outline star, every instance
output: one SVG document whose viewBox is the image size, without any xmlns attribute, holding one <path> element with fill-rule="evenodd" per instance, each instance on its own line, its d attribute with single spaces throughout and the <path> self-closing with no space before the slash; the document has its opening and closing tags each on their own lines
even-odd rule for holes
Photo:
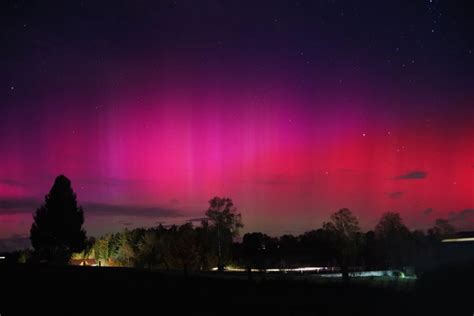
<svg viewBox="0 0 474 316">
<path fill-rule="evenodd" d="M 14 86 L 10 86 L 10 90 L 14 90 L 16 88 Z"/>
<path fill-rule="evenodd" d="M 366 133 L 362 133 L 362 136 L 365 137 L 366 135 Z"/>
</svg>

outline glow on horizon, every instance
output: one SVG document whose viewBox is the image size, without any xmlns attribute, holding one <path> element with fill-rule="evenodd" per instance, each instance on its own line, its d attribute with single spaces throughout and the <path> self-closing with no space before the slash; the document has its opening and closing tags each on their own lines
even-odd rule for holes
<svg viewBox="0 0 474 316">
<path fill-rule="evenodd" d="M 274 237 L 286 234 L 298 235 L 320 227 L 340 208 L 348 208 L 358 217 L 362 231 L 372 230 L 384 212 L 398 212 L 409 229 L 430 229 L 438 218 L 447 219 L 458 231 L 474 230 L 474 62 L 471 13 L 454 1 L 297 1 L 277 0 L 269 1 L 84 1 L 63 1 L 53 8 L 39 1 L 2 1 L 4 16 L 0 35 L 9 42 L 0 50 L 1 62 L 0 82 L 0 250 L 26 248 L 34 211 L 42 204 L 57 175 L 67 175 L 85 214 L 85 228 L 89 237 L 127 229 L 198 222 L 204 215 L 210 199 L 218 195 L 232 198 L 245 224 L 240 233 L 261 232 Z"/>
<path fill-rule="evenodd" d="M 192 100 L 192 89 L 177 96 L 170 93 L 149 97 L 136 106 L 132 100 L 111 98 L 99 108 L 85 112 L 73 110 L 70 119 L 53 129 L 48 128 L 59 118 L 52 113 L 45 113 L 44 120 L 37 128 L 40 133 L 28 135 L 28 142 L 41 153 L 31 165 L 31 153 L 22 149 L 19 126 L 11 125 L 11 137 L 2 139 L 2 147 L 12 149 L 0 159 L 5 168 L 0 171 L 0 178 L 11 180 L 0 183 L 0 199 L 35 199 L 40 203 L 56 175 L 62 173 L 71 178 L 80 204 L 97 203 L 172 208 L 189 217 L 203 216 L 209 198 L 217 195 L 230 196 L 242 213 L 246 231 L 262 231 L 280 235 L 289 229 L 297 233 L 316 228 L 333 212 L 347 206 L 359 217 L 364 229 L 371 229 L 382 212 L 397 210 L 411 227 L 428 225 L 437 216 L 446 216 L 454 210 L 469 209 L 473 204 L 473 189 L 474 126 L 462 123 L 455 130 L 439 129 L 444 123 L 442 116 L 431 115 L 429 121 L 419 125 L 416 121 L 385 119 L 384 115 L 364 105 L 364 96 L 352 91 L 354 101 L 349 105 L 335 99 L 329 107 L 318 104 L 311 109 L 312 99 L 300 96 L 288 88 L 281 87 L 278 91 L 270 90 L 263 101 L 243 92 L 239 97 L 232 91 L 210 92 L 205 100 Z M 16 232 L 28 232 L 31 214 L 23 212 L 12 217 L 7 214 L 1 215 L 3 237 Z M 86 225 L 95 234 L 104 232 L 104 221 L 86 209 Z M 423 170 L 427 174 L 421 178 L 402 177 L 415 170 Z M 134 218 L 132 211 L 124 222 L 147 223 L 145 218 Z M 116 229 L 122 224 L 111 220 L 111 229 Z M 228 107 L 221 107 L 219 100 L 228 100 Z M 423 215 L 424 209 L 435 209 L 432 214 Z"/>
</svg>

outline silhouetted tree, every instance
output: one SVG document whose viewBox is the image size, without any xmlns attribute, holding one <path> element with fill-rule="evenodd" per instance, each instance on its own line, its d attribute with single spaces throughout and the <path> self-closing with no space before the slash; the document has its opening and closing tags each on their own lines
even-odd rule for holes
<svg viewBox="0 0 474 316">
<path fill-rule="evenodd" d="M 109 260 L 110 256 L 109 241 L 110 243 L 111 236 L 110 234 L 106 234 L 100 238 L 95 242 L 93 247 L 94 251 L 94 256 L 96 260 L 101 260 L 105 261 Z"/>
<path fill-rule="evenodd" d="M 271 254 L 273 241 L 268 235 L 261 233 L 254 232 L 256 233 L 248 233 L 243 236 L 242 245 L 243 255 L 245 256 L 245 260 L 248 270 L 250 270 L 254 267 L 262 271 L 266 270 Z"/>
<path fill-rule="evenodd" d="M 389 212 L 383 214 L 379 222 L 376 226 L 374 231 L 377 239 L 378 251 L 381 254 L 386 265 L 390 267 L 400 267 L 405 264 L 408 258 L 410 249 L 409 241 L 410 235 L 410 231 L 403 223 L 399 213 Z"/>
<path fill-rule="evenodd" d="M 196 233 L 196 237 L 198 257 L 198 264 L 200 270 L 208 270 L 217 264 L 217 257 L 215 249 L 215 241 L 212 230 L 207 221 L 203 220 L 200 227 L 195 228 Z"/>
<path fill-rule="evenodd" d="M 121 263 L 129 267 L 131 267 L 133 263 L 134 265 L 136 254 L 131 232 L 126 229 L 125 230 L 124 232 L 120 234 L 120 239 L 118 253 L 118 258 Z"/>
<path fill-rule="evenodd" d="M 224 262 L 229 256 L 229 251 L 234 237 L 238 236 L 239 232 L 239 229 L 243 227 L 241 220 L 241 213 L 237 214 L 236 208 L 230 198 L 223 198 L 215 197 L 209 201 L 209 207 L 206 214 L 210 222 L 210 226 L 214 229 L 216 235 L 217 245 L 218 267 L 218 271 L 223 271 Z"/>
<path fill-rule="evenodd" d="M 178 265 L 183 271 L 186 276 L 189 270 L 191 270 L 197 262 L 198 256 L 197 250 L 196 235 L 191 223 L 189 223 L 179 226 L 177 231 L 177 235 L 173 245 L 173 253 L 177 261 Z"/>
<path fill-rule="evenodd" d="M 94 258 L 95 256 L 95 249 L 96 242 L 95 238 L 91 236 L 92 237 L 87 238 L 83 251 L 78 253 L 73 253 L 71 258 L 74 259 L 87 259 Z"/>
<path fill-rule="evenodd" d="M 320 229 L 316 229 L 303 233 L 300 237 L 300 244 L 302 255 L 305 259 L 305 261 L 309 261 L 310 264 L 327 265 L 334 265 L 338 261 L 336 257 L 338 256 L 338 248 L 336 247 L 334 234 L 332 230 Z"/>
<path fill-rule="evenodd" d="M 70 258 L 72 253 L 82 252 L 86 245 L 86 233 L 82 226 L 84 222 L 84 216 L 82 208 L 77 206 L 76 196 L 71 186 L 71 181 L 63 175 L 59 175 L 55 180 L 54 184 L 49 193 L 45 198 L 45 204 L 38 208 L 34 216 L 34 220 L 30 232 L 30 240 L 35 252 L 35 257 L 41 261 L 59 264 L 67 264 Z"/>
<path fill-rule="evenodd" d="M 362 252 L 362 257 L 365 269 L 371 269 L 378 268 L 380 264 L 380 259 L 377 250 L 376 237 L 374 231 L 367 231 L 364 236 Z"/>
<path fill-rule="evenodd" d="M 454 235 L 455 231 L 455 230 L 454 226 L 450 224 L 448 220 L 439 218 L 435 220 L 435 224 L 434 227 L 428 230 L 428 234 L 432 235 L 434 237 L 438 240 L 441 240 L 447 237 Z"/>
<path fill-rule="evenodd" d="M 424 269 L 427 263 L 434 261 L 433 255 L 435 250 L 433 246 L 434 246 L 430 239 L 422 230 L 414 230 L 410 235 L 410 251 L 409 262 L 408 262 L 410 266 L 419 269 Z"/>
<path fill-rule="evenodd" d="M 32 256 L 32 251 L 29 249 L 25 249 L 18 251 L 18 254 L 17 263 L 21 263 L 23 264 L 29 262 Z"/>
<path fill-rule="evenodd" d="M 159 244 L 158 248 L 160 253 L 160 259 L 161 263 L 167 270 L 172 269 L 178 269 L 178 263 L 176 258 L 174 249 L 177 238 L 178 233 L 178 229 L 176 225 L 171 226 L 169 229 L 166 229 L 161 226 L 158 228 L 159 234 Z"/>
<path fill-rule="evenodd" d="M 357 238 L 360 230 L 358 220 L 349 209 L 345 208 L 331 215 L 331 221 L 323 224 L 323 229 L 333 236 L 334 248 L 336 250 L 338 261 L 341 267 L 341 271 L 345 282 L 349 280 L 348 266 L 355 257 L 357 253 L 359 243 Z"/>
<path fill-rule="evenodd" d="M 279 260 L 281 268 L 288 268 L 291 260 L 298 256 L 299 247 L 299 243 L 298 238 L 292 235 L 286 234 L 279 238 L 278 242 L 279 248 Z"/>
<path fill-rule="evenodd" d="M 150 269 L 154 268 L 158 264 L 159 260 L 159 238 L 157 234 L 154 230 L 150 230 L 145 232 L 141 240 L 138 245 L 138 260 Z"/>
</svg>

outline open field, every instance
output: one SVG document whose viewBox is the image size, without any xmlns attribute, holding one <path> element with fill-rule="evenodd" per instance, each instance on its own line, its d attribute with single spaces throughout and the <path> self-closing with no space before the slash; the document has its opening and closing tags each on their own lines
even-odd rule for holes
<svg viewBox="0 0 474 316">
<path fill-rule="evenodd" d="M 108 315 L 118 311 L 132 310 L 135 315 L 150 314 L 162 314 L 169 310 L 179 314 L 224 315 L 239 315 L 262 311 L 266 315 L 404 315 L 419 314 L 462 315 L 469 308 L 468 304 L 463 304 L 462 297 L 455 296 L 458 291 L 452 290 L 453 297 L 439 297 L 433 296 L 434 287 L 420 289 L 411 281 L 379 280 L 355 280 L 347 286 L 338 281 L 324 280 L 310 276 L 256 275 L 250 281 L 244 274 L 234 273 L 220 275 L 216 273 L 191 274 L 186 276 L 181 272 L 155 272 L 122 268 L 64 267 L 54 267 L 19 265 L 1 265 L 0 270 L 2 285 L 2 300 L 0 308 L 2 315 L 23 315 L 31 310 L 43 315 L 60 314 L 66 315 L 71 311 L 84 311 L 95 314 L 101 312 Z"/>
</svg>

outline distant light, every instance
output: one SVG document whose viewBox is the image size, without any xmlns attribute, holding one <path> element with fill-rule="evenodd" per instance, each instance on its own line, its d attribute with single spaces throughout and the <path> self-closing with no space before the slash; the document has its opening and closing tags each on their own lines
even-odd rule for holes
<svg viewBox="0 0 474 316">
<path fill-rule="evenodd" d="M 331 270 L 335 268 L 333 267 L 301 267 L 299 268 L 273 268 L 263 269 L 267 272 L 318 272 L 322 271 Z M 224 271 L 237 272 L 244 272 L 248 270 L 243 268 L 232 267 L 226 266 L 225 268 L 224 266 Z M 253 268 L 250 270 L 253 272 L 258 272 L 261 270 Z M 210 270 L 214 271 L 217 271 L 218 269 L 219 268 L 215 267 Z"/>
<path fill-rule="evenodd" d="M 3 260 L 7 258 L 4 256 L 0 256 L 0 260 Z"/>
<path fill-rule="evenodd" d="M 362 136 L 365 137 L 366 135 L 366 133 L 362 133 Z"/>
<path fill-rule="evenodd" d="M 444 239 L 441 241 L 445 243 L 450 242 L 461 242 L 474 241 L 474 237 L 468 237 L 466 238 L 456 238 Z"/>
</svg>

